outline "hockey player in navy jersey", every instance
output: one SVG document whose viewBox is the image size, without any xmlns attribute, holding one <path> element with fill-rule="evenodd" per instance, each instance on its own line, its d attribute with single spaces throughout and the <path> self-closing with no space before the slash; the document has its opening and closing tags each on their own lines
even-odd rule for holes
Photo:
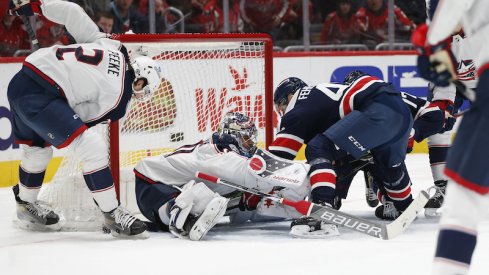
<svg viewBox="0 0 489 275">
<path fill-rule="evenodd" d="M 137 165 L 134 170 L 136 177 L 135 192 L 138 206 L 144 216 L 153 223 L 151 228 L 163 231 L 169 231 L 176 236 L 193 240 L 201 240 L 225 213 L 227 206 L 230 210 L 225 214 L 230 216 L 231 223 L 243 222 L 249 219 L 256 220 L 252 215 L 258 215 L 263 217 L 296 218 L 301 216 L 295 209 L 265 200 L 258 201 L 260 197 L 254 197 L 244 193 L 239 201 L 234 199 L 228 204 L 229 198 L 236 197 L 236 190 L 226 186 L 206 182 L 196 177 L 196 172 L 203 172 L 241 186 L 257 189 L 267 193 L 272 191 L 276 194 L 292 200 L 302 200 L 307 196 L 309 189 L 307 178 L 308 165 L 296 162 L 291 162 L 289 168 L 276 170 L 268 176 L 259 176 L 255 170 L 250 168 L 250 164 L 257 149 L 256 145 L 257 129 L 254 123 L 246 116 L 240 113 L 228 113 L 224 117 L 217 131 L 209 139 L 200 141 L 194 144 L 182 146 L 172 153 L 143 159 Z M 277 179 L 289 179 L 289 181 L 283 180 L 274 180 L 273 175 Z M 287 170 L 292 172 L 289 174 L 282 174 Z"/>
<path fill-rule="evenodd" d="M 293 159 L 303 144 L 307 145 L 305 153 L 308 162 L 311 166 L 309 173 L 311 188 L 311 198 L 313 202 L 335 207 L 334 199 L 336 179 L 336 173 L 333 167 L 334 162 L 348 154 L 357 159 L 370 152 L 377 165 L 384 167 L 386 172 L 383 179 L 383 187 L 386 192 L 386 200 L 375 211 L 376 216 L 383 219 L 396 219 L 412 201 L 410 181 L 404 162 L 409 135 L 412 125 L 412 118 L 398 91 L 391 85 L 371 76 L 361 76 L 349 85 L 324 83 L 309 87 L 301 79 L 290 77 L 281 82 L 275 91 L 274 98 L 276 109 L 282 117 L 276 138 L 268 148 L 272 153 L 283 158 Z M 312 220 L 305 217 L 304 222 L 308 223 Z"/>
<path fill-rule="evenodd" d="M 461 25 L 467 37 L 464 41 L 473 53 L 475 66 L 479 80 L 475 92 L 475 99 L 469 111 L 465 113 L 447 157 L 445 172 L 449 179 L 447 187 L 440 227 L 432 274 L 437 275 L 460 275 L 468 273 L 472 257 L 477 241 L 477 228 L 479 223 L 487 214 L 489 207 L 489 172 L 485 160 L 489 154 L 489 147 L 487 143 L 489 124 L 489 110 L 486 106 L 489 102 L 489 54 L 487 47 L 487 40 L 489 36 L 489 19 L 487 15 L 489 8 L 489 1 L 468 1 L 446 0 L 439 3 L 429 27 L 423 26 L 414 32 L 412 39 L 420 51 L 420 55 L 418 59 L 418 69 L 426 79 L 439 86 L 447 86 L 451 82 L 458 81 L 456 62 L 452 50 L 446 41 Z"/>
<path fill-rule="evenodd" d="M 13 131 L 16 143 L 22 144 L 23 153 L 19 170 L 20 183 L 14 187 L 18 219 L 30 228 L 58 228 L 59 215 L 38 202 L 37 197 L 43 181 L 47 165 L 52 156 L 52 146 L 57 148 L 72 147 L 74 152 L 81 161 L 84 178 L 95 201 L 105 216 L 105 225 L 116 235 L 138 235 L 145 232 L 146 225 L 119 206 L 108 164 L 108 150 L 103 138 L 88 128 L 103 121 L 120 119 L 125 113 L 126 107 L 133 94 L 139 99 L 147 99 L 159 84 L 159 66 L 147 57 L 139 57 L 130 62 L 127 50 L 121 42 L 107 38 L 107 34 L 99 32 L 98 27 L 78 5 L 65 1 L 11 1 L 11 13 L 21 15 L 41 14 L 49 20 L 59 24 L 63 24 L 79 44 L 65 46 L 57 45 L 47 48 L 40 49 L 26 58 L 21 69 L 12 79 L 8 88 L 8 98 L 13 116 Z"/>
</svg>

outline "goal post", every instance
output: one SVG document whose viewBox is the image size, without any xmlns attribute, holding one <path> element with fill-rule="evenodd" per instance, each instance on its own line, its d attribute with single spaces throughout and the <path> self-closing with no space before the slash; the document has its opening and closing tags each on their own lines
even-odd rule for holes
<svg viewBox="0 0 489 275">
<path fill-rule="evenodd" d="M 255 123 L 258 129 L 258 147 L 265 148 L 273 141 L 273 126 L 276 119 L 273 107 L 273 45 L 270 36 L 266 34 L 126 34 L 113 36 L 124 44 L 132 58 L 141 55 L 149 56 L 158 62 L 162 70 L 160 84 L 149 101 L 143 102 L 130 100 L 125 116 L 119 121 L 101 124 L 89 129 L 105 136 L 109 149 L 109 160 L 115 186 L 121 203 L 132 211 L 138 211 L 135 201 L 133 168 L 141 159 L 170 152 L 183 145 L 192 144 L 209 137 L 217 128 L 223 116 L 228 112 L 239 111 L 250 117 Z M 76 220 L 75 225 L 69 225 L 70 230 L 78 230 L 76 227 L 85 222 L 97 224 L 101 220 L 91 217 L 100 214 L 83 180 L 79 163 L 73 154 L 68 153 L 59 168 L 51 184 L 44 186 L 41 199 L 50 203 L 65 221 Z"/>
</svg>

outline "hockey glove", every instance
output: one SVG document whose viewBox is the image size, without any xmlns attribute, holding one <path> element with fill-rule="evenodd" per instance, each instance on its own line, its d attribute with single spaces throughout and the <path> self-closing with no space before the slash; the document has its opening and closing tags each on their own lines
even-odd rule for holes
<svg viewBox="0 0 489 275">
<path fill-rule="evenodd" d="M 448 86 L 453 79 L 457 79 L 456 70 L 456 60 L 451 50 L 451 37 L 445 40 L 436 45 L 431 45 L 427 44 L 428 25 L 423 24 L 412 33 L 411 40 L 418 51 L 419 55 L 417 61 L 418 71 L 421 76 L 422 77 L 438 86 Z"/>
<path fill-rule="evenodd" d="M 438 101 L 434 101 L 429 105 L 433 105 L 439 107 L 443 112 L 444 110 L 445 117 L 444 124 L 442 130 L 438 133 L 444 133 L 444 132 L 452 130 L 453 127 L 456 121 L 456 117 L 454 117 L 454 113 L 456 112 L 456 107 L 455 107 L 453 102 L 449 100 L 436 100 Z"/>
<path fill-rule="evenodd" d="M 41 2 L 38 0 L 10 0 L 9 3 L 9 8 L 8 12 L 10 15 L 23 16 L 32 16 L 35 14 L 42 14 L 41 7 L 40 9 Z"/>
<path fill-rule="evenodd" d="M 257 206 L 261 199 L 261 196 L 256 195 L 246 192 L 244 192 L 241 196 L 238 206 L 241 211 L 252 211 L 257 209 Z"/>
</svg>

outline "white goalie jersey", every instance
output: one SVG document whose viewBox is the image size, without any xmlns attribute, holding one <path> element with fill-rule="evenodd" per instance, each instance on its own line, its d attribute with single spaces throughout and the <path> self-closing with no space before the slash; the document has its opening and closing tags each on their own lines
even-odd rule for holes
<svg viewBox="0 0 489 275">
<path fill-rule="evenodd" d="M 172 153 L 164 155 L 147 158 L 140 161 L 134 170 L 136 175 L 154 182 L 180 187 L 192 180 L 203 181 L 212 191 L 225 195 L 235 191 L 235 189 L 196 178 L 196 172 L 202 172 L 245 187 L 257 189 L 263 192 L 269 192 L 276 188 L 283 189 L 279 194 L 291 200 L 302 200 L 309 194 L 309 182 L 307 178 L 308 165 L 301 163 L 286 160 L 279 165 L 272 165 L 276 160 L 266 160 L 268 156 L 259 156 L 260 152 L 267 152 L 259 150 L 252 158 L 246 158 L 231 150 L 218 148 L 211 139 L 191 145 L 182 146 Z M 291 216 L 288 214 L 260 213 L 264 215 L 277 216 Z"/>
<path fill-rule="evenodd" d="M 45 0 L 41 6 L 42 14 L 49 20 L 59 24 L 65 25 L 70 34 L 75 38 L 76 42 L 84 44 L 74 44 L 66 46 L 60 45 L 40 49 L 26 58 L 24 65 L 28 73 L 34 75 L 34 79 L 42 79 L 48 83 L 65 98 L 70 106 L 84 122 L 92 122 L 102 117 L 117 107 L 122 98 L 124 90 L 124 81 L 126 69 L 126 58 L 120 50 L 122 46 L 121 42 L 107 38 L 106 34 L 99 32 L 98 28 L 79 5 L 63 1 Z"/>
</svg>

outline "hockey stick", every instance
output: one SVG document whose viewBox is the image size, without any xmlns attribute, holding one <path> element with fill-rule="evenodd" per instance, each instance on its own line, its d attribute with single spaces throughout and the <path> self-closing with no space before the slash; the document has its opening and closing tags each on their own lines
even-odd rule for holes
<svg viewBox="0 0 489 275">
<path fill-rule="evenodd" d="M 39 49 L 40 47 L 36 34 L 30 22 L 28 17 L 24 15 L 20 16 L 22 20 L 24 25 L 25 25 L 26 29 L 27 32 L 32 45 L 32 50 L 35 51 Z"/>
<path fill-rule="evenodd" d="M 413 222 L 417 215 L 424 207 L 428 200 L 429 195 L 425 191 L 421 191 L 419 195 L 403 213 L 400 217 L 390 223 L 386 224 L 369 221 L 340 211 L 332 208 L 319 205 L 303 200 L 299 201 L 291 201 L 273 194 L 267 194 L 255 189 L 241 186 L 225 181 L 221 179 L 201 172 L 197 172 L 196 177 L 210 182 L 220 184 L 246 192 L 252 193 L 293 208 L 300 213 L 307 216 L 322 220 L 329 223 L 340 225 L 361 233 L 386 240 L 391 239 L 399 235 Z"/>
</svg>

